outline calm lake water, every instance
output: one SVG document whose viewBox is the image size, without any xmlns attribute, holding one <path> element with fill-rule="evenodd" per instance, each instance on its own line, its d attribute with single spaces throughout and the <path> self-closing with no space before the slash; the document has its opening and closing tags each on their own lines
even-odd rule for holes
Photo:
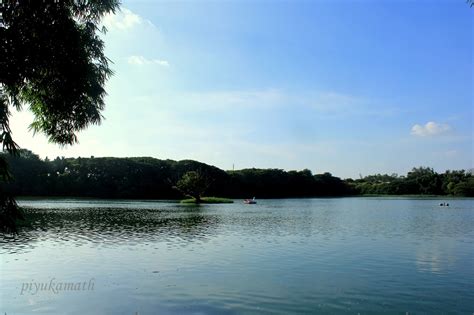
<svg viewBox="0 0 474 315">
<path fill-rule="evenodd" d="M 337 199 L 307 199 L 259 200 L 258 205 L 243 205 L 239 199 L 235 204 L 190 206 L 169 202 L 90 200 L 24 200 L 20 202 L 34 221 L 32 228 L 24 229 L 15 237 L 0 237 L 0 314 L 215 314 L 245 314 L 340 313 L 354 314 L 457 313 L 473 314 L 474 310 L 474 199 L 449 199 L 450 207 L 439 207 L 440 199 L 378 198 L 341 198 Z M 74 283 L 74 290 L 66 290 L 68 283 Z"/>
</svg>

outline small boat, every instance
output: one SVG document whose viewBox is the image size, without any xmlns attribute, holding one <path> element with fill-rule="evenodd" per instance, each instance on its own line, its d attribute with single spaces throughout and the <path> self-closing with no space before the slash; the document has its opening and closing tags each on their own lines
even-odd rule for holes
<svg viewBox="0 0 474 315">
<path fill-rule="evenodd" d="M 253 199 L 245 199 L 244 202 L 246 204 L 255 204 L 257 203 L 255 199 L 255 197 L 251 198 Z"/>
</svg>

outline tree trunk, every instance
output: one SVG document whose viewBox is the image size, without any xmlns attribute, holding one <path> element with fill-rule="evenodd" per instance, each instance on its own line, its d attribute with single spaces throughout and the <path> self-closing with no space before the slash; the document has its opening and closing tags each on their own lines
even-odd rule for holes
<svg viewBox="0 0 474 315">
<path fill-rule="evenodd" d="M 201 203 L 202 201 L 200 196 L 198 195 L 194 197 L 195 200 L 197 204 Z"/>
</svg>

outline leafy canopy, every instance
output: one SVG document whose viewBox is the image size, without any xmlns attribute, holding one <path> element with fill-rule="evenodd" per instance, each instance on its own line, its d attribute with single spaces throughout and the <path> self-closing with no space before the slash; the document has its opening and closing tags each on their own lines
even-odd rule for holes
<svg viewBox="0 0 474 315">
<path fill-rule="evenodd" d="M 16 148 L 9 125 L 10 106 L 19 109 L 27 105 L 34 115 L 34 120 L 30 127 L 34 132 L 41 132 L 48 136 L 50 141 L 64 145 L 77 142 L 76 133 L 92 124 L 99 124 L 102 119 L 101 111 L 104 109 L 105 83 L 112 73 L 109 67 L 110 60 L 103 54 L 104 43 L 100 36 L 106 29 L 99 29 L 100 18 L 107 13 L 116 11 L 118 7 L 118 0 L 63 0 L 59 1 L 17 0 L 3 0 L 2 19 L 0 23 L 0 82 L 0 141 L 5 151 L 13 152 Z"/>
<path fill-rule="evenodd" d="M 44 133 L 50 141 L 63 145 L 77 143 L 76 133 L 92 124 L 99 124 L 103 118 L 101 112 L 104 108 L 105 82 L 113 74 L 109 66 L 110 61 L 104 54 L 104 43 L 99 34 L 106 29 L 99 29 L 100 20 L 105 14 L 115 12 L 119 5 L 117 0 L 1 0 L 0 4 L 0 143 L 1 149 L 11 154 L 18 153 L 18 145 L 14 142 L 9 123 L 12 107 L 20 110 L 26 106 L 34 113 L 34 119 L 29 128 L 35 132 Z M 12 229 L 14 220 L 23 217 L 13 198 L 4 192 L 0 185 L 0 228 Z M 10 181 L 10 176 L 5 158 L 0 156 L 0 181 Z"/>
<path fill-rule="evenodd" d="M 200 201 L 202 196 L 209 187 L 212 181 L 200 171 L 189 171 L 183 175 L 181 179 L 176 183 L 176 188 L 185 195 L 194 198 L 198 202 Z"/>
</svg>

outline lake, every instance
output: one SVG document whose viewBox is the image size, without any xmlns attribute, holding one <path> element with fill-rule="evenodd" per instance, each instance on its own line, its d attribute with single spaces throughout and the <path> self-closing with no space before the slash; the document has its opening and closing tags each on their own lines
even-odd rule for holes
<svg viewBox="0 0 474 315">
<path fill-rule="evenodd" d="M 161 201 L 85 200 L 64 199 L 20 200 L 34 224 L 30 227 L 22 229 L 17 236 L 0 237 L 1 254 L 0 279 L 0 314 L 286 314 L 329 313 L 354 314 L 459 313 L 472 314 L 474 310 L 474 199 L 400 198 L 329 198 L 314 199 L 258 200 L 258 205 L 244 205 L 240 199 L 231 204 L 193 206 Z M 450 207 L 440 207 L 439 202 L 449 201 Z"/>
</svg>

